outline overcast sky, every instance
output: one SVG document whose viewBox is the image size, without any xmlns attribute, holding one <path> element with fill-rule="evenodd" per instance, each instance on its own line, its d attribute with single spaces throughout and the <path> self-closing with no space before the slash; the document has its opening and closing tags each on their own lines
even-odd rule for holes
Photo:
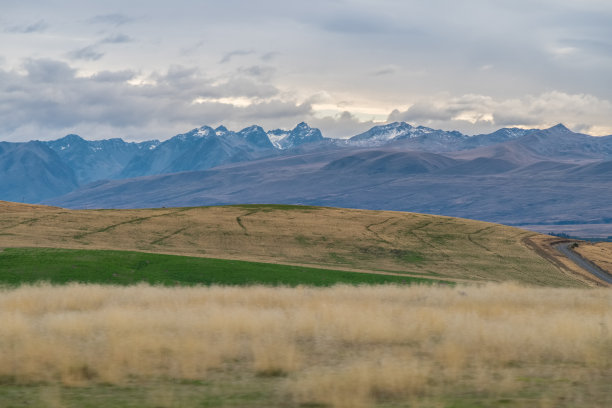
<svg viewBox="0 0 612 408">
<path fill-rule="evenodd" d="M 502 127 L 549 127 L 561 121 L 573 130 L 596 135 L 612 135 L 612 2 L 608 0 L 317 0 L 303 1 L 281 0 L 166 1 L 0 0 L 0 140 L 54 139 L 74 132 L 88 139 L 119 137 L 130 140 L 164 139 L 202 125 L 225 125 L 234 131 L 255 123 L 267 128 L 292 128 L 301 120 L 320 128 L 327 137 L 349 137 L 379 123 L 398 121 L 473 134 L 489 132 Z"/>
</svg>

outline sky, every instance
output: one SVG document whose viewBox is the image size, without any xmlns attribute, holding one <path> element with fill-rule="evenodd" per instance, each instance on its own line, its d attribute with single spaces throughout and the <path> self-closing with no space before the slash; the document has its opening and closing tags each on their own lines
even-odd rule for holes
<svg viewBox="0 0 612 408">
<path fill-rule="evenodd" d="M 203 125 L 225 126 L 236 131 L 256 123 L 266 129 L 290 129 L 303 120 L 330 137 L 349 137 L 379 124 L 396 121 L 471 134 L 487 133 L 503 127 L 546 128 L 562 122 L 574 131 L 600 136 L 612 134 L 612 2 L 606 0 L 313 0 L 307 1 L 281 0 L 166 1 L 0 0 L 0 141 L 50 140 L 73 132 L 89 140 L 118 137 L 129 140 L 165 139 Z"/>
</svg>

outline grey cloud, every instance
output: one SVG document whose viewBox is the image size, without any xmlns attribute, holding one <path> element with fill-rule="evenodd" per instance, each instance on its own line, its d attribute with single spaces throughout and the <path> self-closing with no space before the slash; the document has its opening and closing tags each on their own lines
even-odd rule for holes
<svg viewBox="0 0 612 408">
<path fill-rule="evenodd" d="M 603 7 L 588 7 L 584 9 L 581 8 L 580 3 L 576 3 L 572 6 L 568 7 L 561 7 L 556 13 L 552 13 L 552 17 L 548 17 L 547 20 L 552 20 L 552 23 L 562 27 L 572 24 L 574 26 L 589 29 L 587 30 L 602 29 L 609 32 L 611 30 L 610 23 L 612 19 L 612 12 L 609 6 L 609 2 L 605 1 Z M 550 15 L 550 6 L 548 12 Z M 588 2 L 584 1 L 583 4 Z"/>
<path fill-rule="evenodd" d="M 276 98 L 277 89 L 242 77 L 239 81 L 220 83 L 203 75 L 195 68 L 175 67 L 166 73 L 153 76 L 155 82 L 144 85 L 131 85 L 127 81 L 136 75 L 131 71 L 102 71 L 91 77 L 78 77 L 76 71 L 64 62 L 48 60 L 30 60 L 25 65 L 26 74 L 0 69 L 0 134 L 4 138 L 19 135 L 33 137 L 43 129 L 47 132 L 62 129 L 68 133 L 83 128 L 93 131 L 97 128 L 105 129 L 105 135 L 114 128 L 115 136 L 123 136 L 125 129 L 149 129 L 153 134 L 141 133 L 140 138 L 169 137 L 173 134 L 160 134 L 156 127 L 160 129 L 179 128 L 183 130 L 208 123 L 236 123 L 240 125 L 279 121 L 299 121 L 312 113 L 311 104 Z M 246 106 L 240 106 L 214 101 L 228 96 L 266 98 Z M 202 103 L 192 103 L 199 97 L 210 98 Z M 91 134 L 84 137 L 95 138 L 101 135 Z"/>
<path fill-rule="evenodd" d="M 256 77 L 268 80 L 271 78 L 276 71 L 273 67 L 257 65 L 246 67 L 241 67 L 238 71 L 243 74 L 254 77 Z"/>
<path fill-rule="evenodd" d="M 223 94 L 218 95 L 221 97 L 244 96 L 262 98 L 269 98 L 278 94 L 279 92 L 275 86 L 265 83 L 260 82 L 244 77 L 240 77 L 236 76 L 217 86 L 216 88 L 222 90 Z"/>
<path fill-rule="evenodd" d="M 97 48 L 97 45 L 91 45 L 69 52 L 67 55 L 69 58 L 77 60 L 83 60 L 96 61 L 100 59 L 104 56 L 104 53 L 99 51 Z"/>
<path fill-rule="evenodd" d="M 522 126 L 535 127 L 541 122 L 541 118 L 531 113 L 527 112 L 500 111 L 493 114 L 494 123 L 500 127 L 505 127 Z"/>
<path fill-rule="evenodd" d="M 226 63 L 230 61 L 235 57 L 240 56 L 244 56 L 249 55 L 254 53 L 254 51 L 246 50 L 236 50 L 225 54 L 220 61 L 221 64 Z"/>
<path fill-rule="evenodd" d="M 387 120 L 391 122 L 398 121 L 404 121 L 414 123 L 422 123 L 434 121 L 449 121 L 457 112 L 457 108 L 447 107 L 441 109 L 428 102 L 418 102 L 405 111 L 401 112 L 397 109 L 392 111 Z"/>
<path fill-rule="evenodd" d="M 131 17 L 124 14 L 118 13 L 113 13 L 109 14 L 105 14 L 97 15 L 87 20 L 91 23 L 96 24 L 102 24 L 116 26 L 120 26 L 134 21 L 134 18 Z"/>
<path fill-rule="evenodd" d="M 390 75 L 396 73 L 398 69 L 397 68 L 396 66 L 387 66 L 374 71 L 370 74 L 373 76 L 381 76 Z"/>
<path fill-rule="evenodd" d="M 276 58 L 282 54 L 278 52 L 268 52 L 266 53 L 265 53 L 260 57 L 262 61 L 268 62 Z"/>
<path fill-rule="evenodd" d="M 369 34 L 385 32 L 389 30 L 389 26 L 383 21 L 377 21 L 367 17 L 368 16 L 350 15 L 339 14 L 328 19 L 323 20 L 319 25 L 324 29 L 333 32 L 355 34 Z"/>
<path fill-rule="evenodd" d="M 293 118 L 300 122 L 303 118 L 312 114 L 312 106 L 307 103 L 297 104 L 290 102 L 278 100 L 267 101 L 245 107 L 241 116 L 248 118 L 256 122 L 261 119 L 268 119 L 285 120 L 288 118 Z"/>
<path fill-rule="evenodd" d="M 372 121 L 362 121 L 348 111 L 345 111 L 335 116 L 327 116 L 322 118 L 314 117 L 307 120 L 313 126 L 322 129 L 324 136 L 344 139 L 363 132 L 379 124 Z"/>
<path fill-rule="evenodd" d="M 181 48 L 178 53 L 183 56 L 187 56 L 192 55 L 199 51 L 205 43 L 205 40 L 201 40 L 190 46 Z"/>
<path fill-rule="evenodd" d="M 42 32 L 46 30 L 49 26 L 46 21 L 41 19 L 41 20 L 31 24 L 11 26 L 5 30 L 6 32 L 27 34 L 30 33 Z"/>
<path fill-rule="evenodd" d="M 99 82 L 125 82 L 135 77 L 136 73 L 130 70 L 125 70 L 121 71 L 102 71 L 97 73 L 90 78 L 93 80 Z"/>
<path fill-rule="evenodd" d="M 105 53 L 99 50 L 100 46 L 106 44 L 118 44 L 127 43 L 132 41 L 131 37 L 124 34 L 114 34 L 101 39 L 95 43 L 85 47 L 67 53 L 67 56 L 71 59 L 75 60 L 79 60 L 96 61 L 101 59 L 105 54 Z"/>
<path fill-rule="evenodd" d="M 579 39 L 575 38 L 573 39 L 561 39 L 559 42 L 561 46 L 567 46 L 578 49 L 580 51 L 585 53 L 598 55 L 607 57 L 608 58 L 612 58 L 612 42 L 608 39 Z"/>
<path fill-rule="evenodd" d="M 584 94 L 571 94 L 555 91 L 511 99 L 496 99 L 487 96 L 470 94 L 458 97 L 443 96 L 433 99 L 417 102 L 405 111 L 394 110 L 388 117 L 387 121 L 402 121 L 450 130 L 459 130 L 469 134 L 492 131 L 502 127 L 546 127 L 562 122 L 571 127 L 580 126 L 584 129 L 583 123 L 590 123 L 590 129 L 609 128 L 607 118 L 612 109 L 611 101 Z"/>
<path fill-rule="evenodd" d="M 27 73 L 28 80 L 34 83 L 40 82 L 54 84 L 60 84 L 73 78 L 76 71 L 67 64 L 63 62 L 49 59 L 30 59 L 25 62 L 23 66 Z"/>
<path fill-rule="evenodd" d="M 198 68 L 192 67 L 186 67 L 178 65 L 173 65 L 168 69 L 167 73 L 160 75 L 156 77 L 157 79 L 168 83 L 174 85 L 187 82 L 191 84 L 193 80 L 198 78 L 201 74 Z"/>
<path fill-rule="evenodd" d="M 497 108 L 490 98 L 478 95 L 463 95 L 465 96 L 452 98 L 448 96 L 442 96 L 437 99 L 432 99 L 415 102 L 411 107 L 404 111 L 395 110 L 391 112 L 387 119 L 389 122 L 400 121 L 410 122 L 409 123 L 450 130 L 459 130 L 464 131 L 467 129 L 478 132 L 478 129 L 491 129 L 494 124 L 494 118 L 493 114 L 498 112 Z M 472 123 L 463 117 L 469 116 Z"/>
<path fill-rule="evenodd" d="M 341 100 L 349 100 L 359 107 L 359 118 L 379 117 L 381 107 L 391 112 L 395 105 L 403 108 L 389 116 L 426 125 L 478 132 L 489 126 L 524 124 L 530 126 L 551 121 L 612 127 L 605 102 L 612 100 L 611 68 L 612 3 L 604 0 L 562 1 L 557 0 L 497 2 L 486 0 L 437 0 L 427 1 L 371 0 L 314 0 L 310 2 L 226 0 L 222 2 L 147 2 L 146 8 L 133 2 L 97 2 L 85 8 L 73 0 L 60 10 L 49 2 L 39 2 L 37 8 L 24 1 L 1 17 L 4 27 L 23 22 L 24 16 L 42 15 L 53 27 L 54 38 L 34 43 L 27 35 L 10 35 L 15 44 L 5 43 L 1 53 L 7 57 L 4 67 L 13 66 L 24 55 L 49 55 L 62 60 L 68 55 L 92 70 L 127 70 L 148 76 L 152 70 L 157 72 L 136 88 L 125 84 L 129 75 L 101 73 L 78 85 L 101 96 L 107 90 L 111 103 L 124 103 L 111 98 L 112 94 L 125 95 L 125 107 L 140 97 L 143 105 L 157 111 L 160 126 L 167 108 L 169 123 L 179 123 L 178 117 L 196 118 L 195 112 L 213 112 L 206 118 L 228 118 L 231 112 L 239 123 L 246 110 L 229 104 L 186 105 L 195 98 L 228 100 L 239 96 L 241 105 L 261 99 L 284 99 L 287 107 L 300 105 L 289 98 L 343 110 L 351 107 L 337 107 Z M 327 123 L 341 134 L 342 125 L 359 127 L 360 120 L 330 116 Z M 118 48 L 128 35 L 143 43 L 124 45 L 131 51 L 118 58 L 110 54 L 114 43 Z M 191 67 L 199 66 L 201 70 L 165 72 L 170 62 Z M 307 97 L 320 91 L 329 96 L 325 103 L 313 103 Z M 146 23 L 127 26 L 138 13 L 146 13 Z M 74 43 L 87 35 L 96 35 L 89 43 Z M 154 104 L 147 98 L 158 98 L 173 104 Z M 467 98 L 468 94 L 486 95 L 489 99 Z M 579 95 L 595 95 L 600 101 L 595 101 Z M 77 22 L 59 26 L 60 20 Z"/>
<path fill-rule="evenodd" d="M 181 95 L 185 93 L 192 95 L 192 99 L 196 97 L 222 97 L 222 90 L 215 90 L 214 81 L 201 73 L 199 69 L 194 67 L 171 66 L 166 73 L 155 73 L 149 78 L 154 81 L 156 85 L 148 85 L 143 87 L 143 91 L 150 97 L 171 98 L 175 95 Z"/>
<path fill-rule="evenodd" d="M 397 5 L 389 7 L 381 1 L 380 7 L 374 8 L 366 5 L 352 4 L 349 5 L 342 2 L 326 2 L 319 7 L 313 6 L 297 18 L 303 22 L 320 28 L 326 31 L 351 35 L 367 35 L 387 33 L 406 30 L 408 26 L 399 24 L 394 15 L 388 11 L 398 7 Z"/>
<path fill-rule="evenodd" d="M 127 43 L 132 41 L 132 38 L 124 34 L 116 34 L 109 36 L 102 39 L 99 43 L 102 44 L 114 44 Z"/>
</svg>

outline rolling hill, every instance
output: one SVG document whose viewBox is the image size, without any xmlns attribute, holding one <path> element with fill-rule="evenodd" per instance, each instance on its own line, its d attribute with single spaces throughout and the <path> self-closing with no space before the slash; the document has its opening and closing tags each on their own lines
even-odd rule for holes
<svg viewBox="0 0 612 408">
<path fill-rule="evenodd" d="M 123 250 L 308 266 L 318 268 L 366 272 L 402 274 L 406 276 L 463 281 L 503 281 L 512 280 L 534 285 L 579 286 L 587 284 L 584 278 L 561 269 L 538 255 L 526 241 L 538 238 L 538 234 L 511 227 L 463 219 L 410 213 L 299 206 L 267 205 L 245 205 L 218 207 L 196 207 L 131 210 L 76 210 L 39 206 L 22 206 L 11 203 L 0 203 L 0 247 L 39 247 L 99 250 Z"/>
</svg>

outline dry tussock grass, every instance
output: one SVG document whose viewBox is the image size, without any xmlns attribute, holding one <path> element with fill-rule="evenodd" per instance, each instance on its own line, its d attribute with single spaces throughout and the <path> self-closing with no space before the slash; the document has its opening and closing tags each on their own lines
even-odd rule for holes
<svg viewBox="0 0 612 408">
<path fill-rule="evenodd" d="M 45 284 L 1 289 L 0 300 L 0 377 L 4 382 L 24 384 L 42 382 L 77 386 L 95 383 L 123 384 L 130 381 L 155 378 L 206 379 L 212 370 L 237 369 L 261 376 L 281 376 L 283 394 L 290 404 L 317 403 L 340 407 L 364 407 L 387 401 L 421 401 L 469 396 L 528 395 L 532 402 L 549 402 L 554 406 L 574 406 L 580 397 L 599 402 L 612 402 L 609 383 L 612 378 L 612 293 L 608 290 L 548 289 L 525 288 L 510 283 L 478 287 L 399 287 L 395 286 L 310 288 L 228 287 L 163 288 L 146 286 L 120 287 L 75 284 L 54 287 Z"/>
<path fill-rule="evenodd" d="M 582 243 L 577 247 L 574 250 L 600 267 L 611 274 L 612 274 L 612 242 L 601 242 L 597 243 Z"/>
<path fill-rule="evenodd" d="M 86 249 L 115 249 L 304 265 L 363 271 L 390 271 L 445 279 L 499 281 L 512 280 L 539 285 L 568 286 L 585 286 L 584 282 L 564 273 L 523 244 L 523 238 L 537 234 L 511 227 L 463 219 L 411 213 L 324 208 L 246 207 L 212 207 L 132 210 L 90 210 L 74 211 L 47 207 L 44 211 L 29 206 L 0 212 L 0 247 L 52 247 Z"/>
</svg>

